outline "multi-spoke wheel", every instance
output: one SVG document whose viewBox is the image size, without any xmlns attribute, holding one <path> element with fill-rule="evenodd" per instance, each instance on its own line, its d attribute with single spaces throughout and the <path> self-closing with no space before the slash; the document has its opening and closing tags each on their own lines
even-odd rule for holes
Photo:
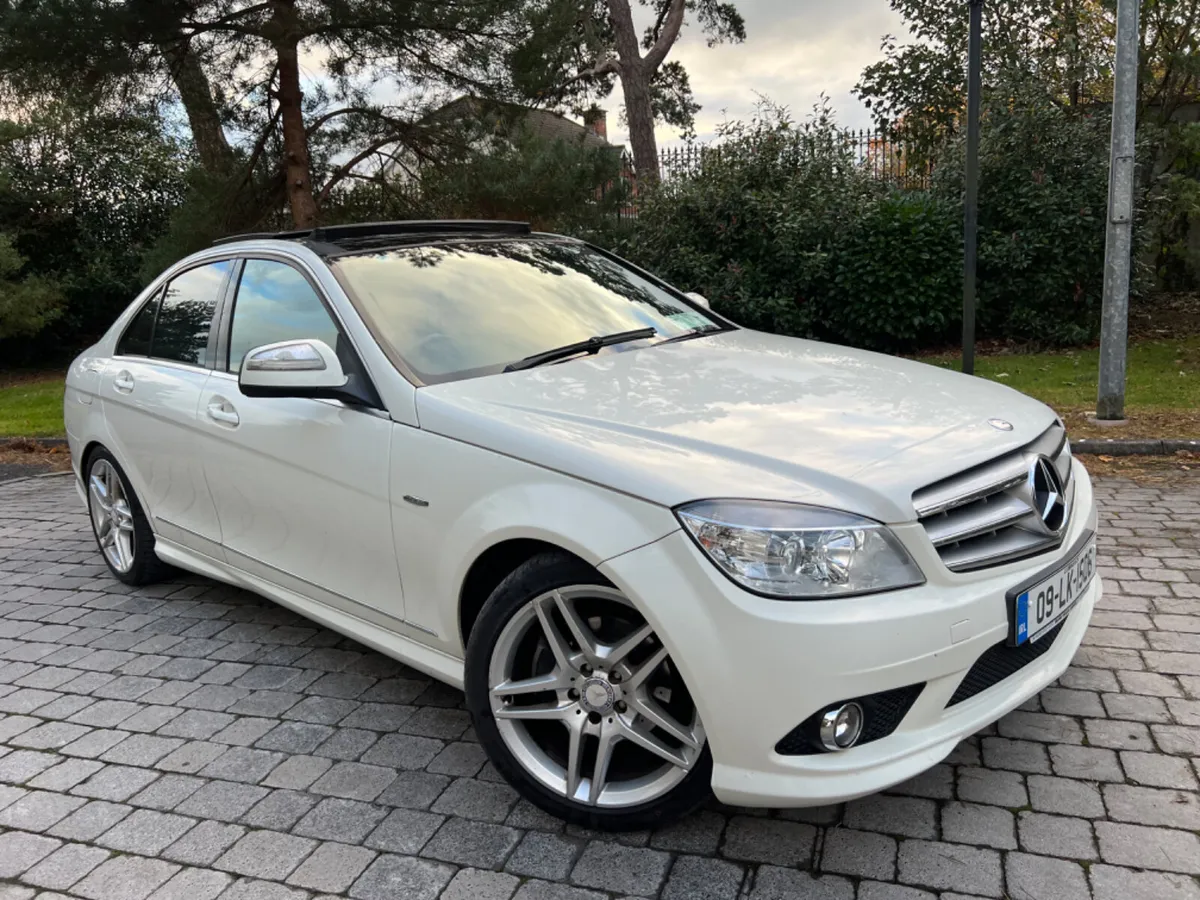
<svg viewBox="0 0 1200 900">
<path fill-rule="evenodd" d="M 622 593 L 606 583 L 594 570 L 569 557 L 550 554 L 528 561 L 496 589 L 472 631 L 467 660 L 467 693 L 478 734 L 498 768 L 533 802 L 555 814 L 592 827 L 623 829 L 660 824 L 693 808 L 707 797 L 711 763 L 699 714 L 666 649 L 648 623 Z"/>
<path fill-rule="evenodd" d="M 93 452 L 86 462 L 86 484 L 89 513 L 97 543 L 111 572 L 120 580 L 129 584 L 145 584 L 163 577 L 171 570 L 154 555 L 154 537 L 140 505 L 120 466 L 107 450 L 100 448 Z"/>
</svg>

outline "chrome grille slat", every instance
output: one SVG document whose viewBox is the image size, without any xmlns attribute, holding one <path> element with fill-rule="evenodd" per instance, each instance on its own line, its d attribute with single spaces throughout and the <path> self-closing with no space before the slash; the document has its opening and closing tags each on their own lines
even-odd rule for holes
<svg viewBox="0 0 1200 900">
<path fill-rule="evenodd" d="M 1062 482 L 1069 516 L 1073 489 L 1070 480 L 1070 453 L 1064 427 L 1058 422 L 1027 446 L 916 491 L 913 496 L 914 509 L 944 564 L 953 571 L 966 571 L 1000 564 L 1048 550 L 1061 542 L 1061 535 L 1047 535 L 1040 527 L 1040 517 L 1028 498 L 1031 460 L 1043 455 L 1050 458 Z"/>
</svg>

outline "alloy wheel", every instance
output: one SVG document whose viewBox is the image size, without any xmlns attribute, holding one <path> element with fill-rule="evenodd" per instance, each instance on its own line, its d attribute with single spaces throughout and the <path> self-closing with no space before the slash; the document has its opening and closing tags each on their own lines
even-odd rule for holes
<svg viewBox="0 0 1200 900">
<path fill-rule="evenodd" d="M 522 606 L 506 624 L 493 648 L 488 677 L 490 709 L 506 746 L 531 776 L 559 795 L 583 806 L 619 808 L 648 803 L 668 793 L 685 778 L 704 750 L 705 734 L 697 711 L 665 648 L 641 615 L 618 590 L 595 585 L 580 585 L 547 591 Z"/>
<path fill-rule="evenodd" d="M 98 543 L 109 563 L 117 572 L 128 573 L 134 565 L 134 529 L 133 514 L 119 474 L 113 465 L 106 459 L 99 459 L 91 466 L 88 482 L 91 516 Z"/>
</svg>

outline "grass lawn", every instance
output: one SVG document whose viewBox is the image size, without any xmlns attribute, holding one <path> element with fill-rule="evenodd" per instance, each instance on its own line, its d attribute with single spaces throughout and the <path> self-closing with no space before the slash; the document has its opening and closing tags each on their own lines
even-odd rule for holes
<svg viewBox="0 0 1200 900">
<path fill-rule="evenodd" d="M 14 377 L 7 377 L 0 372 L 0 439 L 15 437 L 64 437 L 63 412 L 64 376 L 56 374 L 33 375 Z"/>
<path fill-rule="evenodd" d="M 1149 340 L 1130 345 L 1127 363 L 1126 410 L 1128 425 L 1117 428 L 1099 428 L 1085 421 L 1095 411 L 1099 349 L 1030 354 L 1006 354 L 976 357 L 976 375 L 1008 385 L 1047 403 L 1063 416 L 1072 437 L 1139 437 L 1200 438 L 1200 336 L 1192 335 L 1176 340 Z M 926 362 L 957 370 L 961 358 L 956 354 L 922 358 Z"/>
<path fill-rule="evenodd" d="M 1066 419 L 1072 437 L 1137 437 L 1200 438 L 1200 334 L 1175 340 L 1146 340 L 1130 346 L 1127 370 L 1127 413 L 1129 424 L 1120 428 L 1099 429 L 1085 420 L 1095 407 L 1098 363 L 1098 349 L 1032 354 L 1006 354 L 977 357 L 977 375 L 1003 383 L 1048 403 Z M 63 376 L 51 373 L 8 376 L 0 372 L 0 439 L 12 437 L 55 437 L 63 435 L 62 406 Z M 956 353 L 921 358 L 926 362 L 956 370 L 961 363 Z"/>
</svg>

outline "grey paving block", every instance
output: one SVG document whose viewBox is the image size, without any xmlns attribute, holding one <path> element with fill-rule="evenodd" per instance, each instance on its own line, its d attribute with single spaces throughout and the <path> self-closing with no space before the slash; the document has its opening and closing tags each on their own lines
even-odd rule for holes
<svg viewBox="0 0 1200 900">
<path fill-rule="evenodd" d="M 1017 846 L 1013 814 L 1007 810 L 993 806 L 952 802 L 942 807 L 942 837 L 945 841 L 993 847 L 999 849 L 1014 850 Z"/>
<path fill-rule="evenodd" d="M 59 749 L 87 734 L 92 729 L 87 726 L 58 721 L 52 721 L 27 730 L 12 738 L 7 742 L 14 747 L 41 750 L 54 750 Z"/>
<path fill-rule="evenodd" d="M 1051 769 L 1046 746 L 1037 742 L 1013 740 L 997 737 L 985 737 L 982 742 L 983 761 L 989 768 L 1009 769 L 1022 772 L 1038 774 L 1050 774 Z M 1075 745 L 1062 745 L 1070 748 Z"/>
<path fill-rule="evenodd" d="M 1154 872 L 1143 872 L 1105 865 L 1096 865 L 1091 868 L 1089 875 L 1093 890 L 1093 900 L 1183 900 L 1200 900 L 1200 888 L 1192 876 Z"/>
<path fill-rule="evenodd" d="M 85 799 L 44 791 L 31 791 L 0 811 L 0 827 L 18 829 L 31 832 L 44 832 L 86 803 Z"/>
<path fill-rule="evenodd" d="M 260 717 L 252 717 L 248 716 L 238 718 L 211 738 L 212 742 L 228 744 L 247 748 L 266 736 L 278 724 L 273 720 Z"/>
<path fill-rule="evenodd" d="M 859 885 L 857 900 L 937 900 L 935 894 L 919 889 L 903 885 L 870 881 L 862 881 Z M 950 893 L 941 895 L 948 900 L 952 900 Z"/>
<path fill-rule="evenodd" d="M 180 871 L 152 894 L 149 900 L 216 900 L 232 882 L 232 877 L 224 873 L 198 868 L 187 868 Z"/>
<path fill-rule="evenodd" d="M 281 751 L 290 755 L 311 753 L 325 741 L 335 730 L 328 726 L 299 722 L 282 722 L 255 742 L 255 746 L 261 749 Z"/>
<path fill-rule="evenodd" d="M 82 844 L 71 843 L 63 845 L 21 876 L 22 882 L 43 888 L 57 890 L 66 890 L 106 860 L 111 854 L 103 849 Z"/>
<path fill-rule="evenodd" d="M 332 893 L 339 893 L 347 890 L 376 856 L 374 851 L 361 847 L 331 842 L 322 844 L 287 878 L 288 883 L 303 888 Z"/>
<path fill-rule="evenodd" d="M 509 858 L 505 867 L 506 871 L 521 876 L 527 876 L 550 880 L 566 880 L 582 847 L 582 842 L 554 834 L 535 832 L 527 833 Z"/>
<path fill-rule="evenodd" d="M 363 841 L 367 846 L 384 851 L 403 854 L 416 854 L 421 850 L 445 820 L 443 816 L 426 812 L 404 809 L 394 809 L 387 816 Z"/>
<path fill-rule="evenodd" d="M 51 828 L 48 833 L 58 837 L 81 841 L 92 841 L 131 813 L 133 809 L 129 806 L 96 800 L 86 804 Z"/>
<path fill-rule="evenodd" d="M 444 746 L 444 742 L 432 738 L 409 735 L 388 734 L 383 737 L 361 756 L 361 760 L 365 763 L 406 770 L 424 769 L 436 756 Z"/>
<path fill-rule="evenodd" d="M 893 838 L 880 834 L 844 828 L 833 828 L 826 832 L 820 863 L 822 871 L 868 878 L 890 880 L 895 877 L 897 844 Z"/>
<path fill-rule="evenodd" d="M 261 800 L 241 818 L 241 822 L 256 828 L 265 828 L 273 830 L 290 830 L 321 798 L 295 791 L 275 790 Z"/>
<path fill-rule="evenodd" d="M 451 783 L 431 806 L 432 811 L 495 823 L 503 822 L 519 798 L 515 790 L 508 785 L 487 782 L 476 779 L 460 778 Z"/>
<path fill-rule="evenodd" d="M 245 834 L 247 829 L 243 826 L 209 821 L 202 821 L 169 846 L 164 849 L 161 854 L 165 859 L 190 865 L 203 866 L 211 865 L 216 859 Z"/>
<path fill-rule="evenodd" d="M 875 795 L 846 804 L 844 822 L 847 827 L 868 831 L 877 831 L 917 838 L 932 838 L 936 836 L 938 816 L 936 803 L 925 799 Z"/>
<path fill-rule="evenodd" d="M 1005 861 L 1008 894 L 1015 900 L 1091 900 L 1085 869 L 1076 862 L 1018 853 L 1009 853 Z"/>
<path fill-rule="evenodd" d="M 378 797 L 396 778 L 396 773 L 389 768 L 352 762 L 339 762 L 314 782 L 309 789 L 314 793 L 356 800 L 371 801 Z"/>
<path fill-rule="evenodd" d="M 428 764 L 427 771 L 438 774 L 470 777 L 476 775 L 487 761 L 486 753 L 478 743 L 464 742 L 459 741 L 448 745 Z"/>
<path fill-rule="evenodd" d="M 363 729 L 349 728 L 337 728 L 331 736 L 314 751 L 315 756 L 353 761 L 358 759 L 379 740 L 379 735 L 375 732 Z"/>
<path fill-rule="evenodd" d="M 1167 827 L 1194 830 L 1200 830 L 1200 796 L 1193 792 L 1124 785 L 1106 784 L 1103 788 L 1104 804 L 1107 808 L 1109 817 L 1115 820 L 1146 825 L 1159 825 Z"/>
<path fill-rule="evenodd" d="M 1120 756 L 1122 765 L 1130 781 L 1141 785 L 1194 791 L 1198 789 L 1196 775 L 1186 759 L 1161 753 L 1150 753 L 1134 751 L 1124 751 Z"/>
<path fill-rule="evenodd" d="M 221 755 L 200 770 L 203 776 L 247 783 L 256 783 L 262 780 L 285 758 L 283 754 L 267 751 L 235 746 L 229 748 Z"/>
<path fill-rule="evenodd" d="M 330 760 L 312 756 L 289 756 L 274 769 L 262 782 L 264 786 L 300 790 L 306 789 L 330 768 L 333 764 Z"/>
<path fill-rule="evenodd" d="M 958 771 L 958 795 L 961 800 L 1013 808 L 1022 807 L 1029 802 L 1022 775 L 1016 772 L 963 767 Z"/>
<path fill-rule="evenodd" d="M 854 885 L 845 878 L 831 875 L 818 878 L 807 872 L 801 872 L 790 869 L 764 865 L 759 868 L 754 880 L 754 885 L 749 895 L 750 900 L 854 900 Z"/>
<path fill-rule="evenodd" d="M 1093 860 L 1097 858 L 1091 823 L 1084 819 L 1048 815 L 1024 810 L 1018 817 L 1018 830 L 1021 849 L 1030 853 L 1080 860 Z"/>
<path fill-rule="evenodd" d="M 985 897 L 1002 897 L 1001 855 L 994 850 L 973 848 L 961 845 L 915 840 L 908 840 L 901 843 L 898 856 L 899 880 L 906 884 L 930 889 L 963 891 Z"/>
<path fill-rule="evenodd" d="M 0 782 L 11 784 L 21 784 L 31 779 L 60 760 L 54 753 L 29 750 L 15 750 L 0 759 Z"/>
<path fill-rule="evenodd" d="M 449 882 L 455 871 L 453 867 L 434 862 L 404 856 L 384 855 L 376 859 L 351 887 L 348 895 L 355 900 L 394 900 L 401 897 L 411 900 L 434 900 Z"/>
<path fill-rule="evenodd" d="M 450 777 L 417 771 L 400 771 L 392 784 L 374 801 L 381 804 L 418 809 L 429 809 L 450 783 Z"/>
<path fill-rule="evenodd" d="M 192 776 L 176 774 L 168 774 L 161 777 L 146 788 L 129 798 L 130 805 L 166 811 L 171 810 L 192 795 L 201 787 L 206 784 L 205 780 Z"/>
<path fill-rule="evenodd" d="M 15 878 L 39 862 L 61 846 L 62 842 L 53 838 L 16 831 L 0 833 L 0 878 Z"/>
<path fill-rule="evenodd" d="M 711 855 L 717 850 L 726 825 L 726 816 L 707 810 L 701 810 L 663 828 L 654 830 L 650 838 L 650 846 L 656 849 Z M 515 824 L 509 820 L 508 824 Z"/>
<path fill-rule="evenodd" d="M 269 794 L 265 788 L 239 783 L 213 780 L 206 783 L 175 808 L 178 813 L 204 819 L 213 819 L 228 822 L 236 821 L 246 814 L 248 810 Z"/>
<path fill-rule="evenodd" d="M 671 867 L 669 877 L 661 895 L 664 900 L 737 900 L 745 874 L 742 866 L 722 860 L 686 855 L 678 857 Z"/>
<path fill-rule="evenodd" d="M 441 896 L 441 900 L 509 900 L 519 885 L 519 879 L 511 875 L 475 869 L 463 869 L 456 874 Z"/>
<path fill-rule="evenodd" d="M 387 814 L 386 808 L 358 801 L 329 798 L 321 801 L 299 821 L 294 830 L 296 834 L 327 840 L 338 840 L 359 843 Z"/>
<path fill-rule="evenodd" d="M 202 710 L 188 709 L 158 730 L 160 735 L 191 740 L 207 740 L 234 721 L 235 716 L 225 713 Z"/>
<path fill-rule="evenodd" d="M 520 839 L 522 833 L 508 827 L 455 818 L 447 820 L 421 850 L 421 856 L 461 865 L 489 869 L 500 868 Z"/>
<path fill-rule="evenodd" d="M 1096 781 L 1124 782 L 1124 776 L 1116 752 L 1110 749 L 1089 746 L 1085 747 L 1069 745 L 1050 745 L 1049 751 L 1052 762 L 1054 774 L 1065 777 Z"/>
<path fill-rule="evenodd" d="M 252 877 L 273 880 L 284 880 L 316 848 L 317 842 L 305 838 L 268 831 L 251 831 L 242 838 L 212 864 L 217 868 Z"/>
<path fill-rule="evenodd" d="M 158 761 L 157 768 L 170 772 L 191 773 L 199 772 L 228 751 L 227 747 L 219 744 L 196 741 L 185 744 Z"/>
<path fill-rule="evenodd" d="M 1102 859 L 1107 863 L 1144 869 L 1200 875 L 1200 839 L 1192 832 L 1156 827 L 1147 827 L 1115 822 L 1095 822 L 1095 828 Z"/>
<path fill-rule="evenodd" d="M 107 765 L 71 790 L 73 794 L 85 797 L 116 802 L 124 801 L 142 790 L 159 777 L 159 772 L 139 768 L 115 765 Z"/>
<path fill-rule="evenodd" d="M 155 856 L 181 837 L 197 823 L 194 819 L 153 810 L 138 809 L 95 840 L 97 844 L 110 849 L 147 856 Z"/>
<path fill-rule="evenodd" d="M 654 896 L 662 885 L 672 858 L 667 853 L 638 847 L 628 847 L 604 841 L 590 841 L 575 864 L 571 874 L 572 883 L 586 887 L 598 888 L 641 896 Z"/>
<path fill-rule="evenodd" d="M 152 766 L 161 759 L 184 744 L 182 739 L 161 737 L 145 734 L 134 734 L 100 755 L 99 759 L 105 762 L 144 767 Z"/>
<path fill-rule="evenodd" d="M 179 866 L 159 860 L 146 859 L 142 857 L 117 855 L 107 860 L 72 888 L 72 893 L 91 900 L 143 900 L 175 874 L 179 870 Z"/>
</svg>

